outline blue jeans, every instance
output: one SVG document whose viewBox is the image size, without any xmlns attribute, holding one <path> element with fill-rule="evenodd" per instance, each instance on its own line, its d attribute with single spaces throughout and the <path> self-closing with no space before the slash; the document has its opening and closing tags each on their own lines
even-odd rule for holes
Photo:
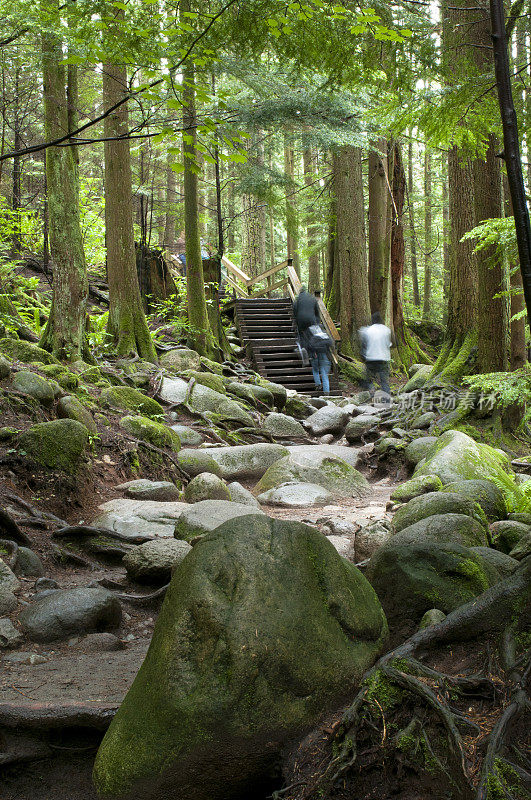
<svg viewBox="0 0 531 800">
<path fill-rule="evenodd" d="M 372 387 L 373 383 L 379 383 L 381 387 L 382 391 L 390 395 L 391 393 L 389 382 L 390 366 L 390 362 L 386 361 L 372 361 L 368 360 L 365 362 L 366 370 L 366 374 L 365 379 L 362 383 L 363 388 L 372 392 Z"/>
<path fill-rule="evenodd" d="M 328 394 L 330 390 L 329 380 L 328 375 L 330 370 L 331 362 L 326 353 L 316 353 L 310 357 L 314 381 L 317 388 L 322 388 L 324 393 Z"/>
</svg>

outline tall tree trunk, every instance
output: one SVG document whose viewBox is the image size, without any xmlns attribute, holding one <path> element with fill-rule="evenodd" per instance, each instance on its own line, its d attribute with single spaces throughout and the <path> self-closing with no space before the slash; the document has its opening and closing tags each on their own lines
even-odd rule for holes
<svg viewBox="0 0 531 800">
<path fill-rule="evenodd" d="M 328 253 L 328 267 L 326 275 L 325 288 L 325 303 L 330 314 L 336 321 L 339 317 L 341 303 L 337 232 L 337 207 L 336 192 L 334 170 L 332 165 L 332 172 L 333 176 L 332 180 L 328 229 L 327 251 Z"/>
<path fill-rule="evenodd" d="M 526 333 L 526 314 L 522 315 L 525 309 L 523 291 L 522 278 L 518 263 L 514 264 L 509 264 L 511 297 L 510 304 L 511 319 L 510 326 L 511 349 L 510 358 L 510 367 L 512 371 L 522 368 L 527 362 Z M 503 176 L 504 195 L 505 217 L 513 217 L 511 199 L 506 175 Z"/>
<path fill-rule="evenodd" d="M 13 231 L 11 251 L 13 258 L 20 254 L 21 248 L 20 212 L 21 206 L 21 172 L 22 163 L 20 155 L 13 158 L 12 191 Z M 13 124 L 14 150 L 18 151 L 22 146 L 20 115 L 20 99 L 19 92 L 20 70 L 17 57 L 17 62 L 15 67 L 13 105 Z"/>
<path fill-rule="evenodd" d="M 413 143 L 410 135 L 408 146 L 408 195 L 409 217 L 409 223 L 411 244 L 410 248 L 411 258 L 411 271 L 413 295 L 413 302 L 416 307 L 420 307 L 420 299 L 418 275 L 417 260 L 417 249 L 415 225 L 414 208 L 413 202 L 414 190 L 413 163 Z"/>
<path fill-rule="evenodd" d="M 166 163 L 166 181 L 165 204 L 166 202 L 165 216 L 164 235 L 163 240 L 164 248 L 171 253 L 175 253 L 176 233 L 176 215 L 175 211 L 176 197 L 176 175 L 172 168 L 173 158 L 170 152 L 168 151 Z"/>
<path fill-rule="evenodd" d="M 211 346 L 209 324 L 207 312 L 201 250 L 198 198 L 197 151 L 196 146 L 197 138 L 195 94 L 195 71 L 192 63 L 187 63 L 183 71 L 183 143 L 184 165 L 184 195 L 187 289 L 188 317 L 191 330 L 191 340 L 195 349 L 207 356 Z M 181 14 L 190 11 L 190 0 L 181 0 Z"/>
<path fill-rule="evenodd" d="M 113 338 L 116 355 L 127 357 L 138 354 L 142 359 L 157 362 L 156 355 L 142 305 L 137 273 L 133 226 L 132 183 L 130 149 L 127 138 L 104 142 L 105 170 L 105 213 L 107 256 L 107 272 L 109 287 L 109 312 L 107 332 Z M 126 66 L 106 64 L 103 68 L 103 99 L 105 108 L 110 108 L 120 101 L 128 91 Z M 104 119 L 104 136 L 110 139 L 129 135 L 127 103 L 123 103 Z"/>
<path fill-rule="evenodd" d="M 391 311 L 390 296 L 390 234 L 391 228 L 389 224 L 390 212 L 390 204 L 388 180 L 388 142 L 384 139 L 380 139 L 376 144 L 377 150 L 371 150 L 369 154 L 369 280 L 370 305 L 372 312 L 379 311 L 386 322 L 390 322 Z"/>
<path fill-rule="evenodd" d="M 284 171 L 289 184 L 286 194 L 286 220 L 287 242 L 287 257 L 293 259 L 293 265 L 300 278 L 300 260 L 298 234 L 299 234 L 298 227 L 299 225 L 297 203 L 297 197 L 295 194 L 296 183 L 295 182 L 295 155 L 294 150 L 286 135 L 284 141 Z"/>
<path fill-rule="evenodd" d="M 334 188 L 337 206 L 337 250 L 339 265 L 334 264 L 334 269 L 339 268 L 341 292 L 340 318 L 342 343 L 341 350 L 348 355 L 358 351 L 358 342 L 357 331 L 362 326 L 368 324 L 370 316 L 370 308 L 365 238 L 365 221 L 361 148 L 345 145 L 339 147 L 334 154 Z"/>
<path fill-rule="evenodd" d="M 243 194 L 243 214 L 242 219 L 243 231 L 242 254 L 242 268 L 251 276 L 255 276 L 265 270 L 266 252 L 266 212 L 264 202 L 254 194 Z M 264 163 L 264 149 L 261 132 L 258 132 L 249 139 L 248 150 L 249 162 L 259 169 L 263 169 Z"/>
<path fill-rule="evenodd" d="M 88 284 L 79 213 L 78 187 L 74 157 L 71 146 L 46 149 L 46 170 L 49 222 L 49 236 L 51 255 L 53 262 L 53 282 L 52 301 L 48 321 L 41 339 L 41 346 L 49 350 L 58 358 L 71 361 L 79 359 L 85 351 L 84 340 Z M 64 136 L 68 131 L 68 116 L 66 92 L 66 77 L 61 42 L 56 34 L 48 31 L 42 35 L 43 80 L 44 92 L 45 134 L 47 141 Z M 60 30 L 58 5 L 54 5 L 57 15 L 56 30 Z"/>
<path fill-rule="evenodd" d="M 231 254 L 235 249 L 236 243 L 235 239 L 236 231 L 236 203 L 234 183 L 235 179 L 235 172 L 234 165 L 231 161 L 229 164 L 229 177 L 228 184 L 227 211 L 228 223 L 227 232 L 227 249 Z"/>
<path fill-rule="evenodd" d="M 449 218 L 448 195 L 448 167 L 447 154 L 442 151 L 441 158 L 442 194 L 443 239 L 443 298 L 444 302 L 443 323 L 445 326 L 447 322 L 447 304 L 449 277 Z"/>
<path fill-rule="evenodd" d="M 423 320 L 429 320 L 431 316 L 432 260 L 433 239 L 432 226 L 432 178 L 431 155 L 428 147 L 426 145 L 424 157 L 424 248 L 424 275 L 423 298 Z"/>
<path fill-rule="evenodd" d="M 315 220 L 315 212 L 310 208 L 307 215 L 307 246 L 309 251 L 308 262 L 308 291 L 313 292 L 321 287 L 320 272 L 319 253 L 315 250 L 317 242 L 318 230 Z M 303 153 L 303 164 L 305 185 L 309 188 L 312 184 L 315 178 L 315 167 L 313 154 L 311 148 L 306 148 Z"/>
</svg>

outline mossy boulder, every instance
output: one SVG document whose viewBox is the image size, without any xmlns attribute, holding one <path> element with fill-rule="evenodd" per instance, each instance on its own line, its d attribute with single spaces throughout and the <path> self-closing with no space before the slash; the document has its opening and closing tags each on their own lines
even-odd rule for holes
<svg viewBox="0 0 531 800">
<path fill-rule="evenodd" d="M 180 440 L 177 434 L 169 427 L 143 416 L 127 415 L 120 420 L 120 426 L 129 433 L 141 440 L 146 441 L 160 448 L 169 448 L 176 452 L 180 450 Z"/>
<path fill-rule="evenodd" d="M 1 355 L 0 356 L 0 380 L 4 380 L 4 379 L 8 378 L 11 372 L 11 363 L 8 359 Z"/>
<path fill-rule="evenodd" d="M 509 492 L 517 491 L 513 473 L 510 469 L 507 456 L 488 445 L 479 443 L 463 432 L 454 430 L 448 430 L 439 437 L 434 448 L 425 459 L 423 463 L 418 465 L 415 471 L 415 476 L 426 474 L 437 474 L 444 484 L 450 484 L 456 481 L 479 480 L 489 480 L 506 487 Z"/>
<path fill-rule="evenodd" d="M 57 403 L 57 417 L 65 419 L 73 419 L 85 425 L 90 434 L 97 434 L 97 427 L 91 413 L 83 404 L 80 400 L 73 396 L 65 396 Z"/>
<path fill-rule="evenodd" d="M 328 454 L 324 448 L 309 448 L 306 452 L 293 451 L 270 466 L 265 473 L 255 488 L 255 493 L 260 494 L 287 483 L 308 483 L 324 487 L 337 497 L 361 497 L 368 491 L 368 483 L 363 475 L 339 456 Z"/>
<path fill-rule="evenodd" d="M 510 575 L 518 568 L 519 564 L 515 558 L 490 547 L 482 546 L 475 546 L 470 549 L 478 555 L 504 578 Z"/>
<path fill-rule="evenodd" d="M 350 420 L 347 425 L 345 431 L 345 437 L 349 443 L 352 443 L 361 441 L 363 436 L 376 429 L 381 420 L 381 418 L 377 415 L 361 414 Z"/>
<path fill-rule="evenodd" d="M 171 429 L 178 435 L 182 445 L 186 446 L 190 445 L 194 446 L 199 445 L 203 442 L 204 438 L 201 432 L 189 426 L 182 424 L 171 425 Z"/>
<path fill-rule="evenodd" d="M 416 628 L 425 612 L 435 607 L 447 613 L 476 597 L 500 580 L 501 575 L 471 549 L 455 543 L 427 541 L 414 544 L 403 542 L 396 536 L 392 536 L 372 557 L 367 570 L 367 576 L 378 595 L 392 629 Z"/>
<path fill-rule="evenodd" d="M 123 410 L 135 412 L 149 417 L 158 416 L 163 416 L 164 410 L 162 406 L 155 400 L 146 396 L 140 391 L 131 387 L 119 386 L 113 386 L 101 392 L 101 401 L 105 405 Z"/>
<path fill-rule="evenodd" d="M 188 370 L 182 373 L 186 380 L 194 379 L 199 384 L 206 386 L 215 391 L 221 394 L 226 394 L 226 391 L 224 383 L 222 379 L 219 375 L 211 373 L 192 370 Z"/>
<path fill-rule="evenodd" d="M 173 539 L 155 539 L 134 547 L 125 555 L 122 562 L 130 578 L 141 583 L 165 583 L 170 580 L 172 569 L 183 560 L 186 555 L 191 551 L 191 546 L 184 541 Z"/>
<path fill-rule="evenodd" d="M 43 365 L 40 370 L 48 377 L 55 379 L 64 390 L 75 391 L 79 385 L 79 379 L 78 375 L 59 364 L 53 364 L 49 365 Z"/>
<path fill-rule="evenodd" d="M 282 413 L 272 412 L 265 417 L 262 426 L 263 430 L 275 437 L 282 438 L 306 438 L 307 434 L 301 423 L 288 415 Z"/>
<path fill-rule="evenodd" d="M 408 544 L 417 544 L 425 541 L 457 543 L 467 547 L 478 546 L 486 546 L 488 542 L 486 528 L 476 519 L 466 514 L 454 513 L 444 513 L 429 516 L 401 529 L 398 533 L 395 533 L 393 539 L 397 542 Z"/>
<path fill-rule="evenodd" d="M 255 385 L 260 386 L 268 390 L 273 395 L 275 407 L 279 410 L 285 407 L 287 399 L 287 391 L 285 387 L 277 383 L 269 381 L 258 375 L 255 380 Z"/>
<path fill-rule="evenodd" d="M 242 478 L 260 478 L 271 465 L 289 453 L 288 448 L 276 443 L 254 443 L 256 444 L 213 447 L 208 448 L 209 456 L 215 460 L 221 468 L 221 477 L 231 480 Z"/>
<path fill-rule="evenodd" d="M 231 520 L 235 520 L 243 516 L 252 515 L 265 515 L 260 508 L 253 509 L 245 504 L 240 504 L 232 501 L 208 499 L 193 503 L 183 509 L 175 523 L 174 534 L 175 538 L 190 541 L 196 538 L 210 533 L 223 524 Z"/>
<path fill-rule="evenodd" d="M 284 412 L 288 415 L 297 419 L 305 419 L 312 415 L 315 411 L 315 407 L 297 395 L 287 397 L 284 407 Z"/>
<path fill-rule="evenodd" d="M 221 468 L 218 464 L 209 454 L 207 450 L 197 450 L 185 448 L 180 451 L 177 459 L 179 464 L 192 478 L 201 473 L 208 472 L 221 477 Z"/>
<path fill-rule="evenodd" d="M 435 475 L 424 475 L 417 478 L 413 478 L 397 487 L 390 496 L 390 499 L 396 502 L 406 502 L 426 493 L 438 492 L 442 487 L 442 483 L 439 477 Z"/>
<path fill-rule="evenodd" d="M 259 796 L 278 765 L 283 746 L 315 725 L 324 712 L 334 707 L 356 687 L 357 682 L 383 649 L 388 628 L 376 595 L 359 570 L 340 557 L 324 536 L 303 524 L 245 516 L 226 524 L 197 544 L 176 569 L 157 621 L 148 655 L 102 742 L 95 761 L 94 780 L 100 798 L 142 797 L 147 798 L 178 797 L 193 800 L 219 800 Z"/>
<path fill-rule="evenodd" d="M 473 479 L 452 482 L 443 487 L 443 492 L 457 493 L 473 500 L 481 506 L 488 520 L 493 521 L 504 519 L 507 515 L 507 507 L 502 490 L 492 480 L 477 480 Z"/>
<path fill-rule="evenodd" d="M 193 503 L 211 499 L 230 501 L 232 498 L 229 490 L 225 482 L 219 477 L 211 473 L 202 473 L 193 478 L 185 488 L 184 495 L 186 502 Z"/>
<path fill-rule="evenodd" d="M 274 396 L 272 392 L 267 388 L 259 384 L 255 384 L 249 383 L 248 385 L 256 400 L 263 404 L 269 408 L 271 408 L 275 405 Z"/>
<path fill-rule="evenodd" d="M 195 351 L 185 348 L 180 348 L 167 351 L 160 356 L 160 365 L 171 372 L 181 373 L 186 370 L 199 370 L 201 366 L 201 362 L 200 355 Z"/>
<path fill-rule="evenodd" d="M 531 533 L 527 533 L 521 537 L 519 541 L 511 551 L 509 555 L 516 560 L 520 561 L 527 557 L 531 554 Z"/>
<path fill-rule="evenodd" d="M 241 399 L 253 406 L 256 406 L 256 398 L 249 384 L 242 383 L 235 381 L 231 381 L 226 384 L 226 390 L 228 394 Z"/>
<path fill-rule="evenodd" d="M 423 388 L 427 382 L 433 369 L 432 365 L 421 365 L 415 372 L 405 385 L 402 390 L 403 393 L 408 393 Z"/>
<path fill-rule="evenodd" d="M 208 372 L 216 374 L 221 376 L 223 373 L 223 364 L 213 361 L 207 357 L 201 356 L 200 359 L 200 363 L 203 369 Z"/>
<path fill-rule="evenodd" d="M 508 554 L 517 546 L 522 538 L 531 534 L 531 527 L 523 523 L 512 520 L 502 520 L 493 523 L 490 527 L 490 531 L 493 545 L 495 548 L 503 553 Z"/>
<path fill-rule="evenodd" d="M 39 401 L 44 406 L 49 408 L 54 404 L 55 394 L 53 388 L 49 381 L 37 374 L 32 372 L 23 370 L 16 373 L 12 382 L 12 388 L 17 391 L 28 395 Z"/>
<path fill-rule="evenodd" d="M 422 520 L 435 515 L 453 514 L 466 515 L 473 518 L 479 522 L 485 532 L 487 528 L 487 520 L 480 506 L 472 500 L 455 493 L 446 493 L 438 491 L 424 494 L 412 499 L 395 513 L 392 522 L 393 531 L 398 532 L 407 527 Z"/>
<path fill-rule="evenodd" d="M 35 344 L 17 339 L 7 338 L 2 338 L 0 341 L 0 353 L 12 359 L 27 363 L 35 362 L 45 364 L 59 363 L 57 359 L 50 353 Z"/>
<path fill-rule="evenodd" d="M 242 426 L 254 427 L 254 420 L 240 404 L 221 393 L 200 384 L 195 384 L 191 391 L 188 403 L 193 410 L 203 413 L 209 413 L 221 419 L 238 423 Z"/>
<path fill-rule="evenodd" d="M 405 449 L 404 453 L 406 460 L 409 464 L 416 465 L 421 461 L 429 456 L 433 452 L 438 440 L 436 436 L 421 436 L 410 442 Z"/>
<path fill-rule="evenodd" d="M 60 419 L 49 422 L 39 423 L 31 427 L 21 434 L 18 439 L 18 450 L 24 452 L 32 459 L 43 466 L 71 473 L 75 471 L 79 465 L 88 441 L 89 434 L 86 426 L 76 420 L 66 419 Z"/>
</svg>

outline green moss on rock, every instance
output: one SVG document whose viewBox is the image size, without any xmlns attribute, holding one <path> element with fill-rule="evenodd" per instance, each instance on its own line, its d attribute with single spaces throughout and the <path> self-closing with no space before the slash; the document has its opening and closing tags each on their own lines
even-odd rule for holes
<svg viewBox="0 0 531 800">
<path fill-rule="evenodd" d="M 180 440 L 177 434 L 170 428 L 160 423 L 143 416 L 127 415 L 120 420 L 120 426 L 125 430 L 141 440 L 146 441 L 160 448 L 167 447 L 177 452 L 180 448 Z"/>
<path fill-rule="evenodd" d="M 161 416 L 165 413 L 163 407 L 156 401 L 148 397 L 138 390 L 130 387 L 120 386 L 115 386 L 104 390 L 101 394 L 101 402 L 108 406 L 124 410 L 140 413 L 145 416 Z"/>
<path fill-rule="evenodd" d="M 38 424 L 31 427 L 19 436 L 18 443 L 19 452 L 23 451 L 32 459 L 43 466 L 72 473 L 77 469 L 88 441 L 88 430 L 84 425 L 77 421 L 69 419 L 62 419 Z"/>
<path fill-rule="evenodd" d="M 45 364 L 55 364 L 60 363 L 52 354 L 32 343 L 20 340 L 9 338 L 2 338 L 0 341 L 0 353 L 8 356 L 12 359 L 27 363 L 35 362 Z"/>
<path fill-rule="evenodd" d="M 50 408 L 54 402 L 55 394 L 51 383 L 41 376 L 32 372 L 23 370 L 16 373 L 12 382 L 12 386 L 14 390 L 27 394 L 37 400 L 43 405 Z"/>
<path fill-rule="evenodd" d="M 200 372 L 193 370 L 187 370 L 181 375 L 189 381 L 192 377 L 198 383 L 208 387 L 221 394 L 226 394 L 225 384 L 219 375 L 206 372 Z"/>
<path fill-rule="evenodd" d="M 406 502 L 426 493 L 436 492 L 442 489 L 442 483 L 439 477 L 435 475 L 423 475 L 405 482 L 395 489 L 389 498 L 396 502 Z"/>
</svg>

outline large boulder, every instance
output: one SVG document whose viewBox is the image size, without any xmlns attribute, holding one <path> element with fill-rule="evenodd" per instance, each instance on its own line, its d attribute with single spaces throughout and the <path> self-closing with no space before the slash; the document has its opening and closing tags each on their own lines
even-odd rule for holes
<svg viewBox="0 0 531 800">
<path fill-rule="evenodd" d="M 434 515 L 454 514 L 467 515 L 477 520 L 486 531 L 487 522 L 481 508 L 474 501 L 454 493 L 445 493 L 437 491 L 424 494 L 412 499 L 395 513 L 392 524 L 394 531 L 398 532 L 403 529 L 421 520 Z"/>
<path fill-rule="evenodd" d="M 44 364 L 58 364 L 57 359 L 50 353 L 33 343 L 11 338 L 2 338 L 0 341 L 0 353 L 13 359 L 26 363 L 36 362 Z"/>
<path fill-rule="evenodd" d="M 393 537 L 373 555 L 369 564 L 367 576 L 378 595 L 392 627 L 398 629 L 404 626 L 411 629 L 417 627 L 424 613 L 434 607 L 447 613 L 478 596 L 501 578 L 500 574 L 471 549 L 455 543 L 443 543 L 430 540 L 416 544 L 401 542 L 397 535 Z"/>
<path fill-rule="evenodd" d="M 267 470 L 255 488 L 255 492 L 259 494 L 287 483 L 309 483 L 324 487 L 337 497 L 362 496 L 368 489 L 368 484 L 363 475 L 341 458 L 327 452 L 326 448 L 309 448 L 302 452 L 292 452 L 287 456 L 277 461 Z"/>
<path fill-rule="evenodd" d="M 356 442 L 361 441 L 362 437 L 366 435 L 370 432 L 376 429 L 381 420 L 380 416 L 374 415 L 361 414 L 350 420 L 347 425 L 345 431 L 345 436 L 348 442 Z"/>
<path fill-rule="evenodd" d="M 225 500 L 204 500 L 185 506 L 175 523 L 174 530 L 175 538 L 190 541 L 200 536 L 210 533 L 221 525 L 228 521 L 235 520 L 243 516 L 253 515 L 266 516 L 260 508 L 253 509 L 247 505 Z"/>
<path fill-rule="evenodd" d="M 391 495 L 390 499 L 396 502 L 407 502 L 412 499 L 424 494 L 439 491 L 442 487 L 442 483 L 439 477 L 435 475 L 424 475 L 410 479 L 396 488 Z"/>
<path fill-rule="evenodd" d="M 46 467 L 71 473 L 75 472 L 82 458 L 89 436 L 88 430 L 82 423 L 69 419 L 60 419 L 34 425 L 21 434 L 18 439 L 18 448 L 36 462 Z"/>
<path fill-rule="evenodd" d="M 281 413 L 272 412 L 265 417 L 262 426 L 263 430 L 275 437 L 284 438 L 302 437 L 304 438 L 308 435 L 301 423 L 288 415 Z"/>
<path fill-rule="evenodd" d="M 219 375 L 207 372 L 200 372 L 193 370 L 188 370 L 182 374 L 189 382 L 192 378 L 197 383 L 208 387 L 222 394 L 226 394 L 225 386 L 222 377 Z"/>
<path fill-rule="evenodd" d="M 72 419 L 85 425 L 90 434 L 97 435 L 97 427 L 91 413 L 77 397 L 68 395 L 60 399 L 57 405 L 57 415 L 59 418 Z"/>
<path fill-rule="evenodd" d="M 187 503 L 196 503 L 205 500 L 224 500 L 229 501 L 232 499 L 228 488 L 223 479 L 211 473 L 206 472 L 198 475 L 192 479 L 185 489 L 184 493 L 184 497 Z"/>
<path fill-rule="evenodd" d="M 482 480 L 472 479 L 452 482 L 443 487 L 443 491 L 446 492 L 458 493 L 462 496 L 470 498 L 480 505 L 489 521 L 493 521 L 504 519 L 507 515 L 507 507 L 503 493 L 499 487 L 491 480 Z"/>
<path fill-rule="evenodd" d="M 415 544 L 427 541 L 440 542 L 453 542 L 467 547 L 488 545 L 486 527 L 472 517 L 465 514 L 455 513 L 443 513 L 429 516 L 407 526 L 394 534 L 393 541 L 405 544 Z"/>
<path fill-rule="evenodd" d="M 312 413 L 305 421 L 305 426 L 310 430 L 313 435 L 318 436 L 329 433 L 340 434 L 344 431 L 349 419 L 349 413 L 334 405 L 328 405 Z"/>
<path fill-rule="evenodd" d="M 179 453 L 177 457 L 178 463 L 187 474 L 193 477 L 202 473 L 207 472 L 221 476 L 221 468 L 210 454 L 210 449 L 194 449 L 184 448 Z"/>
<path fill-rule="evenodd" d="M 129 415 L 124 417 L 120 421 L 120 426 L 126 431 L 135 437 L 143 441 L 149 442 L 159 448 L 167 448 L 177 452 L 180 448 L 181 443 L 178 435 L 170 428 L 161 423 L 144 416 L 138 415 Z"/>
<path fill-rule="evenodd" d="M 15 609 L 18 603 L 14 593 L 21 586 L 15 575 L 6 563 L 0 557 L 0 614 L 5 614 Z"/>
<path fill-rule="evenodd" d="M 324 536 L 303 524 L 258 517 L 245 517 L 227 523 L 200 542 L 176 569 L 157 622 L 148 655 L 101 744 L 95 763 L 94 778 L 99 797 L 147 800 L 170 797 L 192 800 L 226 800 L 259 796 L 278 766 L 282 746 L 312 727 L 325 712 L 351 693 L 365 670 L 375 661 L 385 642 L 386 622 L 376 595 L 361 573 L 338 554 Z"/>
<path fill-rule="evenodd" d="M 200 384 L 195 384 L 192 389 L 188 401 L 189 406 L 195 411 L 202 413 L 209 413 L 219 418 L 233 422 L 237 422 L 242 426 L 247 426 L 254 427 L 254 420 L 244 408 L 237 402 L 220 393 Z"/>
<path fill-rule="evenodd" d="M 422 436 L 415 439 L 408 444 L 404 451 L 404 454 L 407 462 L 413 465 L 416 465 L 425 458 L 429 457 L 434 450 L 438 440 L 436 436 Z"/>
<path fill-rule="evenodd" d="M 102 404 L 122 410 L 129 411 L 146 416 L 164 416 L 164 410 L 162 406 L 152 398 L 148 397 L 140 391 L 134 388 L 126 386 L 112 386 L 102 391 L 100 399 Z"/>
<path fill-rule="evenodd" d="M 172 569 L 192 550 L 191 545 L 184 541 L 173 539 L 157 539 L 140 545 L 134 548 L 125 555 L 122 562 L 125 567 L 130 578 L 141 583 L 165 583 L 170 580 Z"/>
<path fill-rule="evenodd" d="M 189 389 L 188 382 L 179 378 L 170 378 L 164 377 L 159 392 L 161 398 L 166 402 L 179 405 L 185 403 L 188 397 Z"/>
<path fill-rule="evenodd" d="M 415 471 L 415 476 L 423 474 L 437 474 L 445 485 L 457 481 L 477 479 L 494 481 L 498 484 L 506 486 L 510 491 L 514 491 L 516 487 L 513 474 L 510 470 L 507 457 L 499 451 L 487 445 L 479 443 L 461 431 L 448 430 L 438 438 L 436 445 L 422 463 L 418 465 Z"/>
<path fill-rule="evenodd" d="M 258 501 L 264 504 L 283 507 L 303 507 L 317 505 L 326 505 L 333 502 L 334 496 L 326 489 L 321 486 L 309 483 L 288 483 L 276 488 L 271 489 L 258 495 Z"/>
<path fill-rule="evenodd" d="M 493 545 L 496 549 L 508 555 L 519 543 L 521 539 L 531 534 L 531 527 L 523 523 L 513 520 L 502 520 L 493 523 L 490 527 L 490 531 Z"/>
<path fill-rule="evenodd" d="M 22 628 L 28 637 L 34 641 L 45 642 L 64 639 L 75 634 L 116 629 L 120 624 L 122 615 L 120 602 L 112 593 L 102 588 L 77 588 L 47 592 L 45 596 L 36 599 L 20 613 L 19 618 Z"/>
<path fill-rule="evenodd" d="M 178 501 L 180 497 L 180 492 L 176 485 L 170 481 L 153 481 L 146 479 L 136 479 L 119 485 L 115 488 L 125 491 L 126 496 L 131 499 L 142 500 L 167 502 Z"/>
<path fill-rule="evenodd" d="M 173 538 L 175 523 L 180 516 L 187 504 L 180 502 L 165 502 L 145 500 L 125 499 L 114 499 L 103 504 L 99 507 L 102 512 L 91 524 L 97 528 L 102 528 L 117 533 L 122 538 L 134 541 L 156 538 Z"/>
<path fill-rule="evenodd" d="M 196 446 L 202 444 L 204 437 L 200 432 L 191 427 L 181 424 L 176 424 L 169 427 L 177 434 L 182 445 L 187 446 Z"/>
<path fill-rule="evenodd" d="M 423 388 L 427 382 L 433 369 L 432 365 L 421 365 L 415 372 L 405 385 L 402 390 L 403 393 L 408 393 Z"/>
<path fill-rule="evenodd" d="M 201 366 L 200 354 L 190 349 L 184 348 L 180 348 L 167 351 L 160 356 L 159 362 L 161 366 L 171 371 L 179 373 L 186 370 L 199 370 Z"/>
<path fill-rule="evenodd" d="M 17 391 L 28 395 L 39 401 L 43 405 L 48 408 L 53 405 L 55 396 L 52 386 L 46 379 L 35 373 L 29 371 L 21 370 L 14 376 L 12 384 L 13 389 Z"/>
<path fill-rule="evenodd" d="M 281 458 L 288 454 L 288 450 L 280 444 L 260 443 L 245 445 L 212 447 L 205 451 L 210 459 L 214 460 L 219 468 L 219 475 L 228 480 L 233 480 L 241 478 L 260 478 L 269 467 Z M 202 451 L 185 451 L 197 454 Z"/>
</svg>

